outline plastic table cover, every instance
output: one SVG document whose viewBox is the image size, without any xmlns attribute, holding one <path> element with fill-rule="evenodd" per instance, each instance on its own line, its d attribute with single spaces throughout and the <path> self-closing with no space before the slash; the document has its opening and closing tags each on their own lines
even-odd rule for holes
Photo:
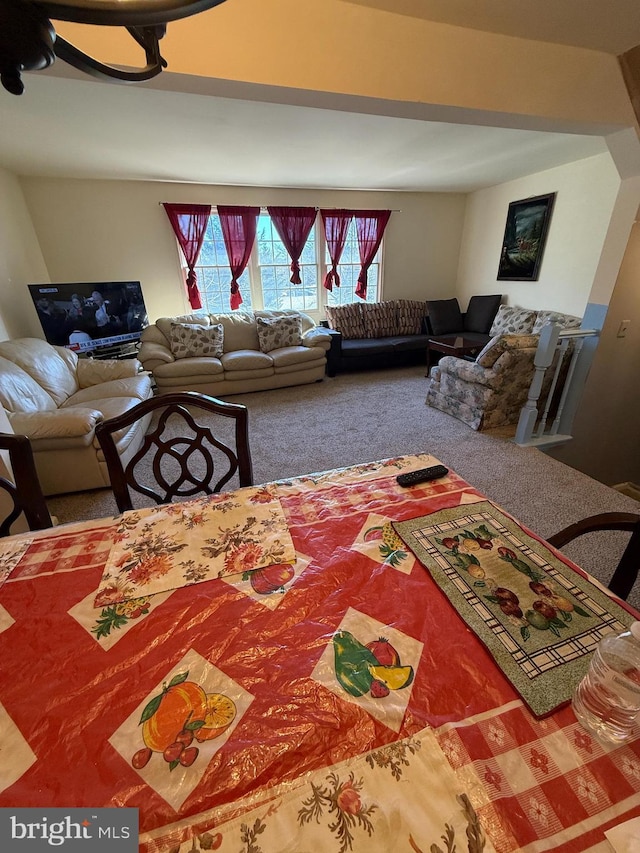
<svg viewBox="0 0 640 853">
<path fill-rule="evenodd" d="M 0 592 L 0 806 L 125 806 L 139 808 L 141 849 L 149 851 L 303 849 L 268 843 L 268 826 L 280 808 L 290 810 L 290 838 L 307 822 L 325 837 L 311 845 L 322 850 L 445 850 L 457 830 L 460 850 L 472 824 L 478 830 L 468 850 L 581 851 L 605 841 L 604 830 L 640 814 L 640 740 L 615 749 L 601 746 L 578 725 L 569 705 L 537 721 L 427 572 L 395 534 L 390 524 L 484 498 L 452 471 L 447 478 L 403 490 L 395 481 L 397 473 L 438 463 L 427 454 L 382 461 L 271 484 L 282 505 L 296 553 L 296 564 L 229 575 L 95 609 L 96 592 L 113 545 L 117 521 L 72 525 L 14 541 L 8 576 Z M 409 743 L 429 752 L 434 766 L 445 760 L 451 774 L 441 773 L 438 790 L 451 806 L 440 825 L 426 821 L 390 823 L 390 800 L 406 799 L 407 815 L 436 794 L 434 777 L 411 761 Z M 374 768 L 384 767 L 388 779 L 382 786 L 373 779 Z M 448 819 L 457 807 L 458 830 Z M 421 771 L 424 785 L 408 780 Z"/>
</svg>

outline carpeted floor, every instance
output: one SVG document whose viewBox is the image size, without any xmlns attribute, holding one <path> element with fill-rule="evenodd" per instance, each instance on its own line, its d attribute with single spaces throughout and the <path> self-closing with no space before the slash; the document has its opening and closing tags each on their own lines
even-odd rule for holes
<svg viewBox="0 0 640 853">
<path fill-rule="evenodd" d="M 532 448 L 519 448 L 504 436 L 479 434 L 454 418 L 425 405 L 427 381 L 424 366 L 338 375 L 310 385 L 229 397 L 229 401 L 247 404 L 255 483 L 260 483 L 397 455 L 424 452 L 432 454 L 541 536 L 548 536 L 576 520 L 590 514 L 613 510 L 640 512 L 640 503 Z M 624 533 L 589 534 L 564 549 L 568 555 L 606 584 L 627 540 Z M 109 489 L 50 498 L 50 509 L 62 522 L 113 515 L 117 510 Z M 629 602 L 640 608 L 640 589 L 634 589 Z"/>
</svg>

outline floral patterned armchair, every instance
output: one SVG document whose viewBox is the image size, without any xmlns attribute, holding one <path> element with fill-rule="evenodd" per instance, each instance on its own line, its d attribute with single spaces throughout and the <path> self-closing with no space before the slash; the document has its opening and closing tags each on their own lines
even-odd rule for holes
<svg viewBox="0 0 640 853">
<path fill-rule="evenodd" d="M 451 356 L 445 356 L 430 372 L 431 379 L 426 402 L 431 406 L 456 417 L 478 431 L 517 423 L 521 409 L 526 402 L 534 370 L 534 359 L 539 339 L 538 335 L 498 335 L 492 339 L 473 362 Z"/>
</svg>

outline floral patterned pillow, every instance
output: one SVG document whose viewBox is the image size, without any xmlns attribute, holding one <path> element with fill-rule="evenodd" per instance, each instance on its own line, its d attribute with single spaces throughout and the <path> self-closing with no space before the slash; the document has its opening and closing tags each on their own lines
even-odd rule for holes
<svg viewBox="0 0 640 853">
<path fill-rule="evenodd" d="M 537 348 L 540 338 L 536 335 L 496 335 L 490 340 L 477 356 L 476 363 L 485 368 L 491 368 L 502 354 L 509 349 L 514 349 Z"/>
<path fill-rule="evenodd" d="M 276 349 L 292 346 L 300 346 L 302 342 L 302 318 L 298 316 L 287 316 L 283 317 L 269 318 L 256 317 L 258 338 L 260 349 L 264 354 Z"/>
<path fill-rule="evenodd" d="M 209 326 L 204 326 L 197 324 L 187 324 L 171 322 L 169 340 L 171 351 L 176 359 L 195 357 L 214 357 L 219 358 L 223 355 L 224 329 L 223 324 L 216 324 Z"/>
<path fill-rule="evenodd" d="M 550 322 L 559 324 L 564 329 L 573 329 L 580 328 L 582 323 L 581 318 L 575 316 L 553 311 L 544 310 L 537 313 L 537 317 L 533 329 L 534 334 L 540 333 L 543 326 Z"/>
<path fill-rule="evenodd" d="M 490 330 L 490 335 L 493 336 L 500 334 L 519 335 L 527 335 L 532 333 L 535 320 L 538 312 L 516 306 L 511 306 L 501 305 L 499 308 Z"/>
</svg>

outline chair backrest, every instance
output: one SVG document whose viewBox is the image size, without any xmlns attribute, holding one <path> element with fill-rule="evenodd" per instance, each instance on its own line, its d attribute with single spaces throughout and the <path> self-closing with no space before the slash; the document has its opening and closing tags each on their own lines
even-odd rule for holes
<svg viewBox="0 0 640 853">
<path fill-rule="evenodd" d="M 626 600 L 638 576 L 640 569 L 640 515 L 633 513 L 609 512 L 587 517 L 571 525 L 548 538 L 548 542 L 559 549 L 583 534 L 606 530 L 631 531 L 631 536 L 627 545 L 608 585 L 609 589 L 621 598 Z"/>
<path fill-rule="evenodd" d="M 133 508 L 131 489 L 145 495 L 158 504 L 220 491 L 237 471 L 240 486 L 253 485 L 253 477 L 248 435 L 248 411 L 244 405 L 227 403 L 197 392 L 185 391 L 162 395 L 142 402 L 123 414 L 101 422 L 96 426 L 96 434 L 104 454 L 117 506 L 120 512 Z M 152 423 L 139 450 L 123 465 L 113 436 L 155 411 L 160 415 Z M 234 436 L 226 443 L 215 437 L 211 426 L 198 424 L 191 412 L 196 409 L 200 412 L 235 422 Z"/>
<path fill-rule="evenodd" d="M 30 530 L 38 530 L 52 527 L 53 523 L 40 487 L 30 442 L 27 436 L 23 435 L 0 433 L 0 450 L 8 451 L 10 464 L 13 474 L 13 479 L 0 475 L 0 488 L 9 496 L 10 511 L 0 522 L 0 536 L 6 536 L 10 534 L 12 526 L 23 512 Z"/>
</svg>

